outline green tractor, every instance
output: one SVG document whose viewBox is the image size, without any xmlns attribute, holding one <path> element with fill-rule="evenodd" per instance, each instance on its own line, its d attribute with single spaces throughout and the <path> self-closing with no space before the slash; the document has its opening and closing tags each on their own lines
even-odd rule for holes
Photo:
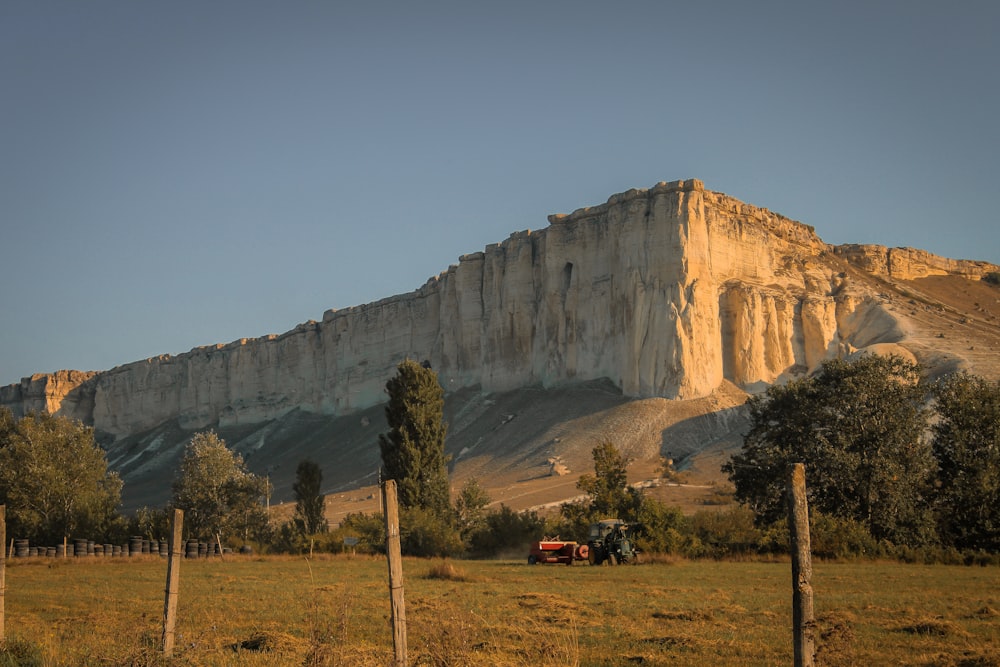
<svg viewBox="0 0 1000 667">
<path fill-rule="evenodd" d="M 607 519 L 591 525 L 588 540 L 588 559 L 591 565 L 600 565 L 606 562 L 611 565 L 632 563 L 636 563 L 638 559 L 638 552 L 632 544 L 631 535 L 635 527 L 628 524 L 618 519 Z"/>
</svg>

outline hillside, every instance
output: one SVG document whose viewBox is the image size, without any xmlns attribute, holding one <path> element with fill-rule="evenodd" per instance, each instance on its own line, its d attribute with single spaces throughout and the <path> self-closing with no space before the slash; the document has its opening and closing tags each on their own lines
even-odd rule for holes
<svg viewBox="0 0 1000 667">
<path fill-rule="evenodd" d="M 590 469 L 590 450 L 600 439 L 611 438 L 631 459 L 632 481 L 653 480 L 661 457 L 671 457 L 691 484 L 655 490 L 690 509 L 714 494 L 721 464 L 739 443 L 747 422 L 741 406 L 748 394 L 814 370 L 826 359 L 868 351 L 911 355 L 936 375 L 965 367 L 988 378 L 1000 377 L 1000 289 L 980 279 L 999 268 L 988 263 L 942 258 L 916 249 L 826 245 L 810 226 L 707 189 L 699 181 L 687 179 L 614 195 L 604 204 L 550 217 L 547 228 L 514 233 L 505 241 L 468 255 L 415 291 L 324 315 L 281 334 L 198 348 L 182 355 L 156 357 L 100 372 L 61 371 L 0 388 L 0 403 L 14 411 L 49 410 L 93 425 L 113 467 L 123 473 L 125 508 L 163 504 L 186 441 L 195 431 L 213 428 L 244 456 L 252 470 L 272 479 L 275 505 L 290 499 L 295 467 L 305 457 L 322 464 L 332 519 L 345 512 L 373 509 L 384 384 L 404 357 L 429 361 L 445 387 L 453 484 L 475 476 L 496 500 L 517 509 L 538 508 L 575 496 L 575 478 Z M 570 472 L 551 476 L 549 460 L 556 459 Z"/>
</svg>

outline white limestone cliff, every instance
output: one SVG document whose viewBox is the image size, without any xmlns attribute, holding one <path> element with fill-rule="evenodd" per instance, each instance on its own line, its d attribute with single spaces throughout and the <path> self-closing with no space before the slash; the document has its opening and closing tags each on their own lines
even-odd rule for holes
<svg viewBox="0 0 1000 667">
<path fill-rule="evenodd" d="M 874 344 L 898 342 L 903 335 L 869 290 L 845 280 L 845 260 L 877 274 L 911 276 L 944 272 L 979 277 L 996 266 L 944 259 L 919 251 L 857 246 L 834 248 L 823 243 L 808 226 L 704 188 L 699 180 L 669 182 L 612 196 L 605 204 L 549 217 L 549 226 L 539 231 L 523 231 L 469 255 L 413 292 L 325 314 L 320 322 L 309 321 L 284 334 L 194 349 L 184 355 L 155 357 L 98 373 L 50 381 L 63 387 L 38 399 L 40 376 L 0 390 L 0 402 L 21 413 L 29 409 L 64 410 L 114 437 L 124 437 L 174 419 L 183 429 L 262 422 L 296 410 L 339 416 L 382 402 L 384 384 L 404 357 L 429 360 L 447 391 L 479 385 L 487 392 L 609 378 L 628 396 L 690 399 L 708 395 L 726 379 L 745 389 L 758 389 L 787 375 L 808 372 L 824 360 Z"/>
</svg>

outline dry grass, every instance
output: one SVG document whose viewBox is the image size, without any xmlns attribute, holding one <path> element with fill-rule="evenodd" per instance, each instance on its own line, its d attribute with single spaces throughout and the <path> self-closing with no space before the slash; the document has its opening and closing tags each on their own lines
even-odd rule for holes
<svg viewBox="0 0 1000 667">
<path fill-rule="evenodd" d="M 440 563 L 432 566 L 424 578 L 430 579 L 465 582 L 468 578 L 464 571 L 455 567 L 453 563 L 449 560 L 445 560 Z"/>
<path fill-rule="evenodd" d="M 516 562 L 406 560 L 404 565 L 410 665 L 774 665 L 791 663 L 790 576 L 788 563 L 727 563 L 674 561 L 629 567 L 529 566 Z M 120 561 L 10 562 L 7 573 L 6 620 L 8 651 L 0 651 L 0 666 L 16 652 L 36 659 L 6 664 L 171 666 L 176 665 L 385 665 L 393 661 L 385 559 L 362 557 L 327 557 L 309 561 L 299 558 L 244 558 L 182 562 L 176 655 L 167 661 L 159 651 L 166 564 L 156 559 Z M 1000 665 L 1000 618 L 996 568 L 817 563 L 814 578 L 818 659 L 823 665 L 899 664 L 952 667 Z"/>
</svg>

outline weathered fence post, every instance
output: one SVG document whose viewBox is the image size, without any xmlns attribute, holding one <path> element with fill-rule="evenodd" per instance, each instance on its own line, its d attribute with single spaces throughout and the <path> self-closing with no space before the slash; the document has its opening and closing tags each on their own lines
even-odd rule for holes
<svg viewBox="0 0 1000 667">
<path fill-rule="evenodd" d="M 6 543 L 6 531 L 5 508 L 5 504 L 0 504 L 0 645 L 5 641 L 5 577 L 6 555 L 3 548 Z"/>
<path fill-rule="evenodd" d="M 391 612 L 391 617 L 395 658 L 394 664 L 398 667 L 404 667 L 407 663 L 407 643 L 403 581 L 396 482 L 392 480 L 385 480 L 382 491 L 385 514 Z"/>
<path fill-rule="evenodd" d="M 167 575 L 164 610 L 162 649 L 165 656 L 171 657 L 174 645 L 174 635 L 179 584 L 179 571 L 182 553 L 181 548 L 182 543 L 183 511 L 179 509 L 174 509 L 167 567 Z"/>
<path fill-rule="evenodd" d="M 811 584 L 812 571 L 810 538 L 804 464 L 796 463 L 791 468 L 789 477 L 788 494 L 789 525 L 791 544 L 793 599 L 793 631 L 794 663 L 795 667 L 810 667 L 814 666 L 815 650 L 814 640 L 815 636 L 813 590 Z"/>
</svg>

